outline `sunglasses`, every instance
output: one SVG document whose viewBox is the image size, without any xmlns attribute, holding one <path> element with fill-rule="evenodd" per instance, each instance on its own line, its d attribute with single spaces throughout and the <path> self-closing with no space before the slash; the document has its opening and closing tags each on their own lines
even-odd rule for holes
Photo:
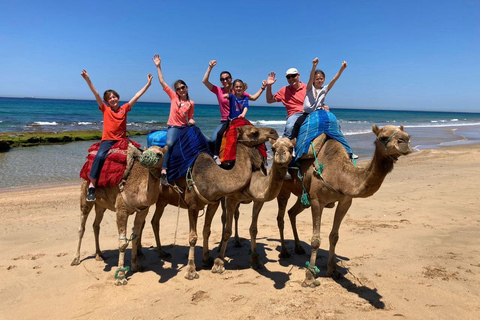
<svg viewBox="0 0 480 320">
<path fill-rule="evenodd" d="M 187 87 L 184 85 L 181 86 L 176 88 L 176 91 L 185 90 Z"/>
<path fill-rule="evenodd" d="M 291 74 L 286 76 L 287 79 L 291 79 L 296 77 L 299 75 L 297 74 Z"/>
<path fill-rule="evenodd" d="M 224 78 L 220 78 L 220 80 L 221 82 L 226 81 L 230 79 L 231 79 L 231 77 L 228 77 Z"/>
</svg>

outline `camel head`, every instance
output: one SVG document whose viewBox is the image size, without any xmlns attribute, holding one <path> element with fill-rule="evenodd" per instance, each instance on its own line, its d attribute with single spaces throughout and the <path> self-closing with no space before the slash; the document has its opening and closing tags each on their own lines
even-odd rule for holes
<svg viewBox="0 0 480 320">
<path fill-rule="evenodd" d="M 412 149 L 410 145 L 410 138 L 409 134 L 403 131 L 403 126 L 397 127 L 398 126 L 388 125 L 380 128 L 376 125 L 372 125 L 372 130 L 377 137 L 375 144 L 377 148 L 383 156 L 388 157 L 395 161 L 402 155 L 406 155 L 412 152 Z"/>
<path fill-rule="evenodd" d="M 152 146 L 143 152 L 140 158 L 140 163 L 145 167 L 149 169 L 152 168 L 161 168 L 163 163 L 163 157 L 166 152 L 168 148 L 167 146 L 163 147 L 156 146 Z"/>
<path fill-rule="evenodd" d="M 282 137 L 276 140 L 271 138 L 270 141 L 272 148 L 274 159 L 273 159 L 275 163 L 283 167 L 288 166 L 292 160 L 292 153 L 296 143 L 296 139 L 291 140 L 285 137 Z"/>
<path fill-rule="evenodd" d="M 256 127 L 249 125 L 244 126 L 236 128 L 237 132 L 237 141 L 250 147 L 252 147 L 265 142 L 271 139 L 277 139 L 279 136 L 275 129 L 267 127 Z"/>
</svg>

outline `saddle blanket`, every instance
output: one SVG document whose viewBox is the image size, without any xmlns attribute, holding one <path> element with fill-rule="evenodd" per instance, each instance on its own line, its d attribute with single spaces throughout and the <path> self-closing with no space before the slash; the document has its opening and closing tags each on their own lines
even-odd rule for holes
<svg viewBox="0 0 480 320">
<path fill-rule="evenodd" d="M 240 119 L 238 118 L 231 121 L 229 126 L 225 132 L 222 141 L 222 145 L 220 151 L 219 157 L 221 162 L 228 161 L 233 161 L 236 159 L 237 139 L 237 132 L 236 128 L 241 127 L 247 125 L 253 125 L 246 119 Z M 260 144 L 255 147 L 259 150 L 265 160 L 267 157 L 265 142 Z"/>
<path fill-rule="evenodd" d="M 120 183 L 126 168 L 129 143 L 133 144 L 135 147 L 140 148 L 140 144 L 127 138 L 119 141 L 113 145 L 109 151 L 97 181 L 97 186 L 114 186 Z M 80 177 L 88 182 L 90 182 L 89 174 L 95 157 L 101 143 L 94 143 L 88 150 L 87 160 L 82 168 L 80 172 Z"/>
</svg>

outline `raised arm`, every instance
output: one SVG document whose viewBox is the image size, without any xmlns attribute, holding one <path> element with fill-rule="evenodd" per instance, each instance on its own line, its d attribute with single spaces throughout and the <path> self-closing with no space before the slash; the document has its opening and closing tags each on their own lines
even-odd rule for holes
<svg viewBox="0 0 480 320">
<path fill-rule="evenodd" d="M 213 60 L 209 62 L 209 65 L 205 74 L 202 81 L 205 86 L 210 90 L 212 90 L 213 84 L 212 85 L 209 81 L 209 77 L 211 72 L 213 68 L 217 63 L 217 61 L 215 60 Z"/>
<path fill-rule="evenodd" d="M 133 98 L 129 101 L 130 108 L 133 107 L 133 106 L 138 100 L 147 90 L 150 86 L 153 78 L 152 74 L 148 74 L 147 79 L 147 83 L 141 90 L 137 92 Z"/>
<path fill-rule="evenodd" d="M 262 81 L 262 86 L 254 95 L 250 95 L 249 100 L 254 101 L 258 99 L 263 92 L 267 86 L 267 81 L 265 80 Z"/>
<path fill-rule="evenodd" d="M 168 86 L 166 82 L 164 80 L 163 74 L 161 68 L 161 59 L 158 54 L 155 54 L 153 58 L 152 59 L 155 64 L 157 68 L 157 72 L 159 81 L 163 88 L 167 87 Z"/>
<path fill-rule="evenodd" d="M 343 62 L 339 71 L 338 72 L 331 81 L 328 86 L 328 91 L 330 91 L 334 85 L 337 80 L 338 80 L 345 69 L 346 69 L 347 65 L 346 61 L 343 61 Z"/>
<path fill-rule="evenodd" d="M 309 80 L 307 84 L 306 90 L 308 91 L 311 90 L 314 80 L 315 76 L 315 72 L 318 65 L 319 60 L 317 56 L 312 62 L 312 67 Z"/>
<path fill-rule="evenodd" d="M 97 90 L 93 85 L 86 70 L 84 69 L 83 68 L 81 75 L 84 78 L 88 85 L 95 97 L 98 105 L 100 108 L 103 104 L 103 101 Z"/>
<path fill-rule="evenodd" d="M 275 72 L 271 72 L 268 76 L 266 83 L 267 87 L 266 94 L 266 102 L 270 104 L 276 102 L 275 98 L 273 96 L 271 86 L 275 83 L 277 79 L 275 77 Z"/>
</svg>

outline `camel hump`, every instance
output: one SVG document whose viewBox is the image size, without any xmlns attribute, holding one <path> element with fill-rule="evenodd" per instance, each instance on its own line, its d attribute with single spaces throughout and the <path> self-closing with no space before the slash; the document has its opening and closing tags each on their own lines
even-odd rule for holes
<svg viewBox="0 0 480 320">
<path fill-rule="evenodd" d="M 318 155 L 321 149 L 327 140 L 328 136 L 324 133 L 322 133 L 322 134 L 318 136 L 312 141 L 313 146 L 312 150 L 312 145 L 309 146 L 308 152 L 302 155 L 299 159 L 310 159 L 315 157 L 313 150 L 314 150 L 317 155 Z"/>
</svg>

